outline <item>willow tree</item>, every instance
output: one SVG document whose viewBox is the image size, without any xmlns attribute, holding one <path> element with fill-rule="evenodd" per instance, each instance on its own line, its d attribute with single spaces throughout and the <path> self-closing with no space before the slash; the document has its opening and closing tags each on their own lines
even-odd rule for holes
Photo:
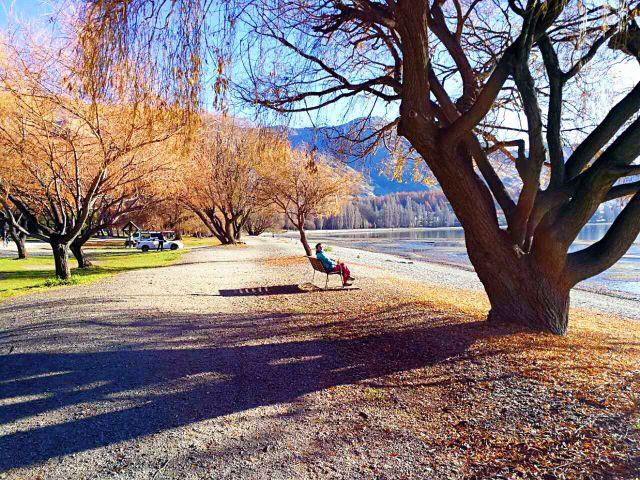
<svg viewBox="0 0 640 480">
<path fill-rule="evenodd" d="M 271 158 L 272 146 L 272 135 L 255 129 L 238 127 L 226 119 L 204 119 L 193 143 L 191 156 L 184 166 L 180 182 L 182 186 L 179 195 L 183 204 L 196 215 L 215 237 L 224 245 L 237 243 L 240 239 L 243 228 L 254 211 L 259 207 L 256 195 L 261 178 L 256 167 Z"/>
<path fill-rule="evenodd" d="M 73 244 L 81 254 L 82 230 L 92 232 L 92 220 L 105 203 L 113 209 L 125 190 L 153 174 L 162 166 L 160 156 L 143 154 L 153 145 L 165 142 L 180 130 L 182 124 L 173 121 L 171 112 L 143 107 L 144 96 L 152 95 L 152 87 L 141 79 L 128 90 L 109 89 L 90 81 L 75 83 L 77 76 L 76 63 L 64 51 L 46 46 L 9 42 L 1 45 L 5 54 L 0 67 L 0 93 L 9 100 L 0 117 L 0 144 L 4 158 L 0 188 L 0 203 L 12 227 L 18 231 L 49 243 L 53 252 L 56 274 L 61 279 L 70 278 L 69 251 Z"/>
<path fill-rule="evenodd" d="M 321 217 L 339 213 L 348 200 L 352 199 L 360 190 L 362 179 L 360 174 L 336 162 L 331 163 L 328 158 L 303 150 L 282 149 L 275 162 L 262 169 L 262 179 L 258 196 L 264 204 L 272 206 L 287 219 L 298 231 L 301 243 L 307 256 L 312 256 L 312 250 L 306 237 L 305 224 L 314 217 Z"/>
<path fill-rule="evenodd" d="M 640 84 L 609 96 L 589 123 L 575 107 L 575 96 L 590 77 L 604 74 L 618 63 L 637 62 L 640 52 L 640 28 L 634 16 L 638 13 L 638 1 L 498 0 L 488 1 L 436 0 L 288 0 L 244 0 L 220 3 L 227 11 L 220 18 L 233 19 L 228 29 L 235 30 L 237 45 L 248 46 L 242 56 L 252 82 L 242 93 L 247 101 L 285 114 L 343 108 L 345 100 L 372 109 L 385 105 L 396 117 L 359 140 L 375 141 L 393 132 L 405 138 L 434 174 L 463 226 L 468 255 L 489 297 L 491 320 L 513 322 L 558 334 L 567 332 L 570 290 L 579 282 L 606 270 L 626 252 L 640 231 L 640 181 L 622 182 L 639 173 L 635 161 L 640 153 Z M 569 252 L 578 234 L 603 202 L 624 197 L 629 201 L 601 240 L 581 251 Z M 496 150 L 513 160 L 522 184 L 516 192 L 506 189 L 489 156 Z M 89 2 L 93 18 L 103 18 L 118 2 Z M 207 5 L 205 1 L 174 0 L 171 5 Z M 137 24 L 120 21 L 115 24 L 131 32 Z M 157 3 L 140 0 L 131 2 L 140 8 Z M 499 224 L 499 209 L 507 220 L 506 229 Z"/>
</svg>

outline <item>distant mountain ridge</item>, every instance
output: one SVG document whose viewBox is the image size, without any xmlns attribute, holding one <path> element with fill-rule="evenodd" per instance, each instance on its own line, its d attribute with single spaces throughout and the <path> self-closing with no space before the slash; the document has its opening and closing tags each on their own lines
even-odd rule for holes
<svg viewBox="0 0 640 480">
<path fill-rule="evenodd" d="M 406 192 L 417 192 L 436 191 L 441 192 L 439 185 L 429 185 L 412 180 L 409 173 L 405 173 L 403 181 L 398 181 L 392 178 L 388 172 L 391 168 L 390 154 L 384 147 L 380 147 L 372 153 L 362 158 L 351 156 L 341 159 L 345 164 L 364 175 L 365 180 L 370 186 L 369 190 L 376 196 L 381 196 L 393 193 Z M 294 148 L 306 145 L 311 148 L 315 147 L 319 152 L 333 157 L 335 147 L 331 141 L 338 136 L 345 136 L 353 125 L 363 120 L 355 120 L 344 124 L 336 126 L 296 128 L 287 128 L 289 141 Z M 516 198 L 521 188 L 521 180 L 513 162 L 500 152 L 494 153 L 496 172 L 504 183 L 506 189 Z M 369 119 L 364 129 L 373 132 L 373 124 L 377 119 Z M 570 147 L 565 147 L 565 155 L 568 159 L 572 151 Z"/>
<path fill-rule="evenodd" d="M 362 158 L 349 157 L 342 159 L 344 163 L 358 172 L 362 173 L 373 194 L 377 196 L 400 192 L 422 192 L 432 190 L 436 187 L 409 180 L 400 182 L 394 179 L 384 171 L 389 167 L 390 154 L 385 148 L 381 147 L 374 152 Z M 295 148 L 305 145 L 316 148 L 318 152 L 331 156 L 334 150 L 331 144 L 332 139 L 338 134 L 345 134 L 353 122 L 331 127 L 325 127 L 287 128 L 289 142 Z"/>
</svg>

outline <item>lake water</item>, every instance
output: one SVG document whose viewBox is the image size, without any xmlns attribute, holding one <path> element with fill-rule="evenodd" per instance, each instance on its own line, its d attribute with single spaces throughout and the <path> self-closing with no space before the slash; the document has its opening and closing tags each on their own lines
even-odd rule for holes
<svg viewBox="0 0 640 480">
<path fill-rule="evenodd" d="M 465 268 L 472 268 L 464 247 L 464 231 L 460 228 L 415 228 L 411 229 L 383 229 L 312 231 L 307 232 L 311 244 L 320 241 L 330 246 L 332 243 L 343 246 L 397 255 L 417 261 L 432 261 L 456 265 Z M 585 281 L 580 285 L 593 289 L 617 292 L 625 296 L 640 296 L 640 236 L 621 260 L 612 268 L 596 277 Z M 585 226 L 570 251 L 576 251 L 584 248 L 603 237 L 611 224 L 590 224 Z M 293 231 L 286 236 L 295 236 Z"/>
</svg>

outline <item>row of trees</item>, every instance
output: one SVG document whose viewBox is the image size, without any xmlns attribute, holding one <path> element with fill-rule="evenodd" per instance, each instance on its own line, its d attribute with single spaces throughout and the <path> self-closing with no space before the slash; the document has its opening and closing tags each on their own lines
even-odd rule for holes
<svg viewBox="0 0 640 480">
<path fill-rule="evenodd" d="M 621 258 L 640 232 L 640 169 L 637 160 L 640 155 L 640 84 L 628 75 L 627 85 L 607 80 L 616 67 L 632 73 L 640 57 L 639 1 L 624 0 L 520 0 L 496 1 L 424 0 L 330 0 L 324 1 L 290 0 L 284 9 L 281 0 L 219 1 L 219 15 L 187 15 L 183 12 L 201 12 L 209 3 L 201 0 L 181 0 L 173 16 L 164 2 L 107 0 L 85 3 L 85 27 L 105 60 L 122 57 L 123 45 L 136 44 L 152 58 L 163 58 L 163 52 L 186 52 L 159 66 L 166 72 L 180 72 L 173 82 L 179 86 L 200 71 L 205 48 L 213 44 L 219 66 L 215 92 L 224 91 L 236 69 L 226 67 L 234 55 L 242 60 L 246 75 L 237 83 L 240 97 L 248 103 L 282 114 L 361 110 L 365 115 L 389 112 L 372 133 L 357 127 L 350 137 L 366 154 L 375 144 L 393 147 L 398 136 L 407 139 L 416 158 L 423 160 L 437 180 L 464 229 L 468 254 L 491 303 L 490 320 L 516 323 L 558 334 L 567 332 L 570 290 L 580 281 L 603 272 Z M 571 243 L 604 202 L 621 197 L 629 200 L 602 240 L 581 251 L 570 252 Z M 522 182 L 516 192 L 506 188 L 491 157 L 498 150 L 512 161 Z M 194 100 L 177 89 L 173 99 L 187 106 Z M 165 28 L 157 29 L 150 12 L 167 19 Z M 181 32 L 198 32 L 198 37 Z"/>
<path fill-rule="evenodd" d="M 222 244 L 230 244 L 238 241 L 244 228 L 252 234 L 259 234 L 282 217 L 300 233 L 300 240 L 308 256 L 312 253 L 304 231 L 305 225 L 313 218 L 340 212 L 345 202 L 359 192 L 361 182 L 360 175 L 353 171 L 306 150 L 293 150 L 282 135 L 269 129 L 237 128 L 219 118 L 204 121 L 195 144 L 189 170 L 182 176 L 180 199 L 189 210 L 193 212 Z"/>
<path fill-rule="evenodd" d="M 360 197 L 345 205 L 341 212 L 337 214 L 314 217 L 308 224 L 308 228 L 321 229 L 397 228 L 430 227 L 451 227 L 460 225 L 451 206 L 444 195 L 438 191 L 428 192 L 407 192 L 393 193 L 378 197 L 374 196 Z M 602 204 L 590 221 L 600 223 L 610 223 L 614 221 L 625 206 L 625 201 L 615 200 Z M 289 224 L 285 222 L 285 228 L 292 228 Z M 505 223 L 503 218 L 500 223 Z"/>
<path fill-rule="evenodd" d="M 393 193 L 378 197 L 371 196 L 361 197 L 350 203 L 339 214 L 315 218 L 313 222 L 314 228 L 323 229 L 391 228 L 416 227 L 447 227 L 459 225 L 451 207 L 442 193 L 437 191 L 427 192 L 409 192 Z"/>
<path fill-rule="evenodd" d="M 70 276 L 69 251 L 73 250 L 81 267 L 85 265 L 81 247 L 93 234 L 129 214 L 138 210 L 156 194 L 154 179 L 164 171 L 163 161 L 168 142 L 180 132 L 182 125 L 174 119 L 174 111 L 144 108 L 144 97 L 153 93 L 152 86 L 139 83 L 133 88 L 121 89 L 107 88 L 94 82 L 73 83 L 70 79 L 78 76 L 73 59 L 64 54 L 65 50 L 31 46 L 21 46 L 7 41 L 3 46 L 0 70 L 0 144 L 3 160 L 0 170 L 2 216 L 13 236 L 23 240 L 26 235 L 48 242 L 53 250 L 57 275 L 62 279 Z"/>
<path fill-rule="evenodd" d="M 79 83 L 72 80 L 82 78 L 75 59 L 64 54 L 68 50 L 20 45 L 8 41 L 3 46 L 0 67 L 0 147 L 4 161 L 0 165 L 0 219 L 18 246 L 20 258 L 26 257 L 25 238 L 29 236 L 50 243 L 55 261 L 56 275 L 63 280 L 71 275 L 69 256 L 72 251 L 81 269 L 88 266 L 82 247 L 96 233 L 123 225 L 131 220 L 141 225 L 153 224 L 180 230 L 199 222 L 223 244 L 237 243 L 244 228 L 256 235 L 284 216 L 298 228 L 306 253 L 311 254 L 304 232 L 305 222 L 312 216 L 338 212 L 347 198 L 357 191 L 359 180 L 356 174 L 329 164 L 327 159 L 302 150 L 292 150 L 284 136 L 277 131 L 236 124 L 232 119 L 203 115 L 186 117 L 179 108 L 148 107 L 147 97 L 155 95 L 154 84 L 144 82 L 146 70 L 143 63 L 127 85 L 99 83 L 96 76 Z M 136 68 L 127 63 L 123 68 Z"/>
<path fill-rule="evenodd" d="M 357 127 L 349 139 L 365 145 L 360 151 L 370 152 L 375 145 L 395 146 L 400 136 L 410 143 L 413 157 L 422 159 L 436 178 L 465 231 L 467 251 L 491 303 L 491 320 L 513 322 L 563 335 L 567 331 L 570 290 L 579 282 L 607 269 L 623 255 L 640 232 L 640 169 L 637 160 L 640 155 L 640 84 L 632 77 L 626 86 L 605 80 L 616 67 L 630 69 L 640 58 L 639 2 L 626 0 L 525 0 L 493 1 L 426 0 L 288 1 L 285 9 L 279 0 L 222 1 L 213 6 L 204 0 L 176 0 L 171 2 L 103 0 L 82 2 L 82 79 L 98 79 L 102 85 L 120 85 L 119 79 L 148 78 L 130 74 L 129 68 L 143 57 L 163 79 L 160 98 L 188 112 L 200 105 L 205 61 L 215 59 L 215 100 L 220 102 L 228 85 L 237 85 L 240 99 L 280 114 L 352 109 L 360 106 L 366 114 L 397 111 L 395 118 L 389 113 L 372 132 Z M 580 231 L 604 202 L 620 198 L 629 199 L 602 240 L 577 253 L 569 250 Z M 513 162 L 521 180 L 518 191 L 510 191 L 498 174 L 491 155 L 498 150 Z M 228 66 L 234 55 L 242 58 L 246 73 L 238 83 L 228 77 L 237 70 Z M 149 95 L 143 104 L 162 104 Z M 65 230 L 64 241 L 78 226 Z M 81 205 L 77 217 L 87 215 Z M 592 94 L 606 88 L 606 95 Z"/>
</svg>

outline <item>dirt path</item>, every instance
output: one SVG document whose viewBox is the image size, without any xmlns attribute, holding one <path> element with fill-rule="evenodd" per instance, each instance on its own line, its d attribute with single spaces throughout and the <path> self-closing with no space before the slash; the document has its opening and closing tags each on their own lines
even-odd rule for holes
<svg viewBox="0 0 640 480">
<path fill-rule="evenodd" d="M 0 305 L 0 471 L 12 470 L 12 479 L 45 471 L 45 478 L 82 478 L 90 473 L 100 478 L 164 478 L 188 469 L 196 479 L 206 472 L 216 472 L 214 477 L 238 477 L 240 470 L 249 474 L 246 457 L 251 451 L 257 479 L 272 467 L 284 479 L 302 466 L 280 464 L 281 453 L 270 450 L 290 424 L 288 418 L 306 403 L 300 398 L 336 381 L 322 379 L 322 372 L 343 367 L 330 342 L 316 341 L 288 329 L 292 314 L 268 307 L 270 294 L 285 294 L 310 272 L 299 266 L 286 275 L 282 268 L 268 266 L 263 260 L 291 252 L 276 245 L 266 249 L 258 242 L 252 246 L 196 250 L 188 254 L 180 265 L 121 274 L 101 283 L 18 298 Z M 294 433 L 294 437 L 306 438 L 305 432 Z M 270 466 L 261 457 L 270 457 Z M 272 288 L 280 282 L 284 289 Z M 261 293 L 269 285 L 273 291 Z"/>
<path fill-rule="evenodd" d="M 339 478 L 467 478 L 475 467 L 469 456 L 471 442 L 459 433 L 466 409 L 482 403 L 472 396 L 502 395 L 506 388 L 517 388 L 528 410 L 517 413 L 506 401 L 499 416 L 518 432 L 524 427 L 541 428 L 543 409 L 563 392 L 538 380 L 514 378 L 504 354 L 479 356 L 472 351 L 481 338 L 503 336 L 483 323 L 418 301 L 421 297 L 400 281 L 387 282 L 389 272 L 376 266 L 358 265 L 358 289 L 322 292 L 299 286 L 310 280 L 310 270 L 303 259 L 291 257 L 291 246 L 279 241 L 255 239 L 244 247 L 202 249 L 188 253 L 180 265 L 120 274 L 101 283 L 17 298 L 0 305 L 0 473 L 0 478 L 91 479 L 228 478 L 246 479 Z M 593 422 L 611 421 L 615 412 L 593 411 Z M 606 361 L 622 346 L 612 341 Z M 474 390 L 474 382 L 490 382 L 488 389 Z M 592 420 L 578 415 L 581 431 Z M 564 439 L 561 452 L 571 451 Z"/>
</svg>

